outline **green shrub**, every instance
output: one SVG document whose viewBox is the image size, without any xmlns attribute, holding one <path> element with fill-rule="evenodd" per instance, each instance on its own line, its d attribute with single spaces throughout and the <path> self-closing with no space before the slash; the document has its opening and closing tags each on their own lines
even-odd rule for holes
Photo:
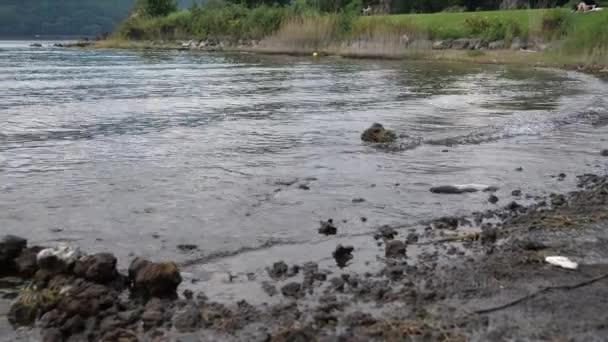
<svg viewBox="0 0 608 342">
<path fill-rule="evenodd" d="M 541 23 L 540 31 L 540 35 L 544 38 L 549 39 L 558 39 L 566 35 L 570 29 L 571 17 L 567 12 L 556 10 L 552 11 L 548 11 L 543 17 Z"/>
</svg>

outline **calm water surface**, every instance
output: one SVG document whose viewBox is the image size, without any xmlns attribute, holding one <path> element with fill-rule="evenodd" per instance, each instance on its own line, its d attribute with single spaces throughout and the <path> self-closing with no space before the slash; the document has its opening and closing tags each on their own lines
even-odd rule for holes
<svg viewBox="0 0 608 342">
<path fill-rule="evenodd" d="M 437 216 L 490 208 L 485 193 L 451 196 L 430 194 L 428 187 L 445 184 L 477 183 L 500 186 L 501 203 L 506 204 L 514 188 L 535 195 L 575 188 L 574 174 L 604 171 L 606 163 L 597 152 L 608 145 L 604 140 L 608 131 L 608 84 L 590 76 L 558 70 L 403 61 L 397 62 L 210 54 L 183 52 L 148 52 L 30 48 L 26 42 L 0 42 L 0 232 L 22 235 L 36 243 L 47 244 L 60 240 L 73 241 L 88 251 L 109 250 L 117 254 L 124 265 L 132 254 L 187 262 L 213 254 L 272 245 L 303 245 L 324 239 L 315 233 L 320 219 L 335 218 L 342 233 L 332 243 L 371 231 L 380 224 L 411 224 Z M 373 122 L 380 122 L 403 135 L 404 150 L 383 151 L 361 143 L 359 134 Z M 195 244 L 199 250 L 183 252 L 176 248 L 181 244 Z M 561 182 L 550 176 L 562 172 L 569 176 Z M 279 183 L 298 179 L 291 187 Z M 353 198 L 365 198 L 364 203 L 352 203 Z M 305 183 L 310 190 L 298 188 Z"/>
</svg>

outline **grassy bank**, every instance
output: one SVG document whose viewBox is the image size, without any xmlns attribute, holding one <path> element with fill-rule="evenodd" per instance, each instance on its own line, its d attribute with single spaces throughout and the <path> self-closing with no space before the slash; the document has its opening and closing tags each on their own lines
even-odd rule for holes
<svg viewBox="0 0 608 342">
<path fill-rule="evenodd" d="M 337 13 L 322 13 L 297 0 L 288 6 L 248 8 L 238 4 L 211 2 L 204 6 L 179 11 L 163 17 L 151 17 L 135 12 L 121 25 L 108 41 L 98 43 L 102 47 L 139 48 L 176 48 L 175 41 L 184 40 L 201 41 L 207 39 L 223 42 L 222 49 L 232 49 L 276 53 L 308 54 L 317 51 L 321 53 L 358 57 L 376 57 L 399 58 L 418 56 L 490 62 L 497 61 L 547 65 L 554 66 L 569 64 L 592 65 L 601 69 L 608 65 L 608 10 L 581 14 L 565 9 L 548 9 L 372 16 L 361 17 L 355 8 Z M 432 51 L 432 41 L 456 39 L 477 39 L 483 42 L 504 41 L 506 50 L 513 40 L 529 42 L 529 50 L 548 50 L 536 53 L 496 53 L 488 50 L 451 52 Z M 253 46 L 245 46 L 242 41 L 254 41 Z"/>
</svg>

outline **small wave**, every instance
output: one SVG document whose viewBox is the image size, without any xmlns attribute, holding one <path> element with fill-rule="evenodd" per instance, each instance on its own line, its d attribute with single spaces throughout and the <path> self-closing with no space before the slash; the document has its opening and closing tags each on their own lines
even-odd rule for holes
<svg viewBox="0 0 608 342">
<path fill-rule="evenodd" d="M 606 107 L 602 106 L 594 106 L 573 114 L 566 113 L 562 115 L 557 114 L 545 113 L 541 119 L 537 121 L 535 116 L 526 120 L 518 120 L 498 127 L 492 126 L 487 127 L 465 134 L 456 136 L 436 138 L 424 139 L 422 143 L 430 145 L 441 145 L 445 146 L 478 144 L 522 136 L 535 136 L 555 130 L 567 125 L 578 124 L 585 124 L 595 126 L 604 125 L 608 124 L 608 111 Z"/>
</svg>

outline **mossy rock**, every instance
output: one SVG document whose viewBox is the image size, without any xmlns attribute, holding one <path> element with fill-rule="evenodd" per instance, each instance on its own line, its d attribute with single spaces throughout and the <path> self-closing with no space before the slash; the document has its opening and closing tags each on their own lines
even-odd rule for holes
<svg viewBox="0 0 608 342">
<path fill-rule="evenodd" d="M 362 141 L 366 142 L 375 143 L 389 143 L 393 142 L 397 139 L 397 135 L 393 131 L 385 129 L 382 125 L 378 123 L 374 123 L 371 127 L 365 130 L 361 136 Z"/>
</svg>

